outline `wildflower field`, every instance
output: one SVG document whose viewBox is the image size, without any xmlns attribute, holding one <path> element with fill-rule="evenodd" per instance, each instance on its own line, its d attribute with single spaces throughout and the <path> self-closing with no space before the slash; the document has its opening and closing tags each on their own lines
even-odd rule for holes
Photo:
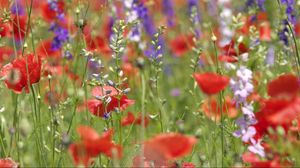
<svg viewBox="0 0 300 168">
<path fill-rule="evenodd" d="M 157 167 L 170 168 L 223 167 L 300 167 L 300 12 L 300 0 L 0 0 L 0 168 L 33 167 Z"/>
</svg>

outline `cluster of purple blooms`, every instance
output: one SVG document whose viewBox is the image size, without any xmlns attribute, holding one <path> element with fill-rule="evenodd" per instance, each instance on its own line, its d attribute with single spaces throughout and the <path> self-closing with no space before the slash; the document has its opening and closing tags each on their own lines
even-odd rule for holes
<svg viewBox="0 0 300 168">
<path fill-rule="evenodd" d="M 172 0 L 164 0 L 162 1 L 163 13 L 166 15 L 167 19 L 167 23 L 169 27 L 175 26 L 174 25 L 174 19 L 175 15 L 174 10 L 174 6 L 172 2 Z"/>
<path fill-rule="evenodd" d="M 148 8 L 142 3 L 140 3 L 136 0 L 124 0 L 123 2 L 125 10 L 126 10 L 126 22 L 131 23 L 135 23 L 135 24 L 131 29 L 128 35 L 128 38 L 130 41 L 139 42 L 140 48 L 143 49 L 146 47 L 141 43 L 141 39 L 142 29 L 143 29 L 150 38 L 153 38 L 157 31 L 155 27 L 155 25 L 152 18 L 149 14 Z M 154 50 L 156 49 L 151 45 L 149 46 L 147 50 L 145 50 L 145 55 L 149 57 L 153 57 L 155 58 L 163 53 L 164 43 L 163 39 L 159 38 L 158 44 L 162 47 L 158 50 Z M 172 9 L 168 9 L 168 12 L 166 11 L 170 17 L 172 15 L 174 16 L 174 12 L 172 13 Z M 167 5 L 172 5 L 172 3 L 170 2 L 164 2 L 166 6 Z"/>
<path fill-rule="evenodd" d="M 258 6 L 260 10 L 265 11 L 265 7 L 264 6 L 265 0 L 247 0 L 246 5 L 248 7 L 253 7 L 257 5 Z"/>
<path fill-rule="evenodd" d="M 237 78 L 236 80 L 232 79 L 230 81 L 230 86 L 234 93 L 234 100 L 236 104 L 237 107 L 240 107 L 243 114 L 244 115 L 236 120 L 236 124 L 239 126 L 239 130 L 236 131 L 232 134 L 236 137 L 241 138 L 243 142 L 252 144 L 248 147 L 248 150 L 263 157 L 265 157 L 265 153 L 263 148 L 260 143 L 262 141 L 258 140 L 257 142 L 254 138 L 255 134 L 256 134 L 256 130 L 254 126 L 257 122 L 257 121 L 253 112 L 253 107 L 252 102 L 248 103 L 247 98 L 253 91 L 254 87 L 252 83 L 252 71 L 248 69 L 244 66 L 241 66 L 237 71 L 236 76 L 237 74 Z"/>
<path fill-rule="evenodd" d="M 49 31 L 53 32 L 54 34 L 55 35 L 51 44 L 51 49 L 55 51 L 61 49 L 64 43 L 68 41 L 69 37 L 69 33 L 67 29 L 63 27 L 56 21 L 52 23 L 49 29 Z M 58 0 L 48 0 L 48 2 L 50 9 L 54 12 L 55 12 L 57 20 L 60 21 L 64 21 L 65 18 L 64 11 L 60 10 L 58 4 Z"/>
<path fill-rule="evenodd" d="M 289 30 L 288 27 L 290 22 L 293 25 L 297 24 L 296 23 L 295 6 L 295 1 L 293 0 L 281 0 L 281 3 L 286 6 L 286 10 L 285 11 L 287 18 L 282 21 L 283 27 L 283 28 L 278 34 L 279 37 L 281 41 L 283 41 L 285 45 L 288 45 L 288 34 Z"/>
<path fill-rule="evenodd" d="M 11 9 L 10 8 L 12 14 L 20 15 L 24 15 L 25 13 L 25 12 L 24 8 L 20 2 L 20 0 L 17 0 L 12 4 Z"/>
<path fill-rule="evenodd" d="M 188 8 L 189 16 L 191 17 L 195 33 L 197 38 L 199 38 L 201 33 L 201 31 L 199 27 L 201 19 L 201 17 L 198 6 L 198 0 L 188 0 Z"/>
<path fill-rule="evenodd" d="M 138 8 L 136 0 L 127 0 L 123 1 L 126 12 L 126 22 L 131 23 L 138 22 L 133 26 L 128 35 L 128 38 L 130 41 L 139 42 L 141 41 L 141 28 L 142 28 L 140 23 L 138 23 L 139 16 L 138 13 Z"/>
</svg>

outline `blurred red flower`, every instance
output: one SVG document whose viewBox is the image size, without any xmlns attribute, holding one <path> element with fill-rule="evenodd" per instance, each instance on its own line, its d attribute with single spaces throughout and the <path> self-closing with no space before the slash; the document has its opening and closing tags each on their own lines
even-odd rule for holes
<svg viewBox="0 0 300 168">
<path fill-rule="evenodd" d="M 300 117 L 300 98 L 296 98 L 296 99 L 289 100 L 275 99 L 271 99 L 264 102 L 264 106 L 262 108 L 256 115 L 258 122 L 255 126 L 256 129 L 258 134 L 256 135 L 261 136 L 267 132 L 268 127 L 271 127 L 275 129 L 277 126 L 281 126 L 287 131 L 292 124 L 292 121 Z"/>
<path fill-rule="evenodd" d="M 154 165 L 159 167 L 160 166 L 164 166 L 169 163 L 168 162 L 168 161 L 172 161 L 185 156 L 189 154 L 192 150 L 197 141 L 196 138 L 183 135 L 176 133 L 169 133 L 165 134 L 161 134 L 156 136 L 151 139 L 144 142 L 144 144 L 145 160 L 154 162 Z"/>
<path fill-rule="evenodd" d="M 126 116 L 122 119 L 121 124 L 122 126 L 126 126 L 134 124 L 138 125 L 142 125 L 142 118 L 140 114 L 139 117 L 136 118 L 133 114 L 132 112 L 128 112 L 127 116 Z M 149 123 L 149 119 L 146 115 L 144 118 L 144 126 L 146 127 Z"/>
<path fill-rule="evenodd" d="M 273 98 L 287 99 L 295 97 L 298 93 L 300 88 L 298 79 L 295 75 L 291 74 L 284 74 L 275 79 L 268 84 L 268 94 Z"/>
<path fill-rule="evenodd" d="M 0 36 L 2 37 L 6 37 L 9 33 L 9 24 L 8 23 L 4 23 L 3 21 L 4 20 L 0 18 Z"/>
<path fill-rule="evenodd" d="M 259 28 L 260 38 L 261 41 L 271 41 L 271 31 L 270 24 L 267 22 L 265 22 L 261 24 Z"/>
<path fill-rule="evenodd" d="M 61 58 L 61 51 L 59 50 L 53 50 L 51 45 L 52 41 L 50 40 L 45 40 L 41 42 L 40 42 L 37 48 L 37 51 L 42 58 L 50 58 L 48 57 L 55 58 Z"/>
<path fill-rule="evenodd" d="M 185 163 L 182 163 L 181 167 L 184 168 L 196 168 L 196 167 L 193 163 L 187 162 L 183 162 Z"/>
<path fill-rule="evenodd" d="M 119 105 L 121 111 L 126 109 L 129 106 L 133 104 L 134 104 L 134 100 L 128 99 L 126 95 L 123 95 L 117 91 L 114 87 L 110 86 L 105 86 L 103 87 L 95 87 L 92 91 L 92 95 L 97 98 L 96 99 L 92 99 L 87 101 L 89 111 L 93 114 L 100 117 L 103 117 L 105 113 L 108 113 L 112 111 L 116 108 L 119 108 Z M 105 97 L 110 99 L 110 101 L 105 103 L 103 100 L 100 100 L 98 99 L 102 97 Z"/>
<path fill-rule="evenodd" d="M 0 73 L 0 77 L 2 77 L 5 79 L 5 83 L 8 88 L 13 90 L 15 93 L 20 94 L 22 91 L 24 87 L 27 93 L 29 91 L 28 84 L 31 85 L 35 83 L 39 82 L 41 74 L 41 61 L 39 56 L 34 56 L 33 54 L 29 54 L 21 58 L 13 60 L 11 63 L 7 64 L 1 69 Z"/>
<path fill-rule="evenodd" d="M 13 160 L 10 158 L 3 158 L 5 159 L 0 159 L 0 167 L 3 168 L 18 168 L 19 167 L 18 163 L 17 163 Z"/>
<path fill-rule="evenodd" d="M 207 72 L 205 73 L 196 73 L 195 72 L 194 77 L 197 83 L 200 88 L 204 93 L 209 95 L 216 94 L 225 89 L 229 83 L 229 77 L 220 75 L 215 73 Z"/>
<path fill-rule="evenodd" d="M 193 36 L 191 35 L 180 35 L 176 36 L 176 38 L 171 40 L 170 44 L 170 48 L 175 55 L 175 56 L 180 57 L 184 55 L 185 53 L 189 51 L 194 44 L 193 43 L 193 39 L 192 41 Z"/>
<path fill-rule="evenodd" d="M 41 6 L 42 11 L 42 15 L 46 21 L 52 21 L 56 19 L 57 18 L 57 14 L 51 7 L 51 3 L 48 3 L 48 1 L 45 1 Z M 60 0 L 58 0 L 58 5 L 57 9 L 58 8 L 57 10 L 60 12 L 64 11 L 64 5 L 65 7 L 64 1 Z"/>
<path fill-rule="evenodd" d="M 237 56 L 248 52 L 248 50 L 247 46 L 243 43 L 239 43 L 238 46 L 236 46 L 235 42 L 232 40 L 231 42 L 223 47 L 222 48 L 223 51 L 225 55 L 232 56 Z M 237 48 L 237 52 L 235 48 L 237 47 Z"/>
<path fill-rule="evenodd" d="M 280 163 L 280 158 L 278 157 L 276 157 L 271 160 L 261 160 L 253 153 L 247 152 L 242 155 L 242 158 L 243 162 L 248 163 L 250 164 L 252 168 L 259 168 L 257 167 L 266 168 L 275 168 L 286 167 L 282 165 Z"/>
<path fill-rule="evenodd" d="M 75 165 L 78 166 L 79 164 L 83 164 L 86 168 L 89 165 L 92 158 L 97 156 L 100 154 L 104 154 L 109 157 L 112 158 L 121 158 L 122 156 L 122 147 L 112 142 L 112 137 L 113 131 L 109 130 L 101 136 L 97 133 L 94 129 L 87 126 L 79 126 L 77 129 L 78 134 L 80 135 L 81 141 L 77 143 L 74 143 L 69 146 L 69 151 L 72 156 Z"/>
<path fill-rule="evenodd" d="M 6 60 L 9 60 L 9 58 L 13 53 L 14 52 L 13 49 L 7 46 L 3 46 L 5 47 L 0 47 L 0 63 L 1 63 Z"/>
<path fill-rule="evenodd" d="M 25 34 L 26 34 L 27 24 L 27 17 L 25 16 L 13 16 L 12 24 L 13 34 L 15 37 L 15 38 L 19 40 L 24 38 Z"/>
<path fill-rule="evenodd" d="M 229 118 L 233 118 L 237 116 L 238 114 L 238 113 L 237 109 L 236 109 L 234 104 L 230 98 L 228 97 L 227 96 L 223 105 L 221 109 L 221 105 L 218 104 L 216 99 L 214 98 L 210 98 L 206 100 L 205 101 L 202 105 L 201 107 L 203 110 L 205 115 L 209 118 L 214 121 L 220 121 L 221 117 L 221 110 L 222 110 L 224 115 L 225 113 Z"/>
</svg>

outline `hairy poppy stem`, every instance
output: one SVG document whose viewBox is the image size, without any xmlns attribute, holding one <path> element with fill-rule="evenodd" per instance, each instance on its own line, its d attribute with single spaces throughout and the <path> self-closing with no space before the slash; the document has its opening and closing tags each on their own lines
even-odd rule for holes
<svg viewBox="0 0 300 168">
<path fill-rule="evenodd" d="M 223 160 L 224 156 L 224 121 L 223 108 L 223 104 L 222 97 L 224 97 L 223 92 L 222 90 L 218 95 L 218 97 L 219 103 L 218 103 L 220 107 L 221 117 L 221 152 L 222 150 L 221 157 L 221 166 L 224 167 L 224 158 Z M 217 69 L 217 73 L 220 74 L 221 74 L 221 69 L 219 65 L 218 57 L 218 53 L 216 45 L 216 41 L 213 41 L 213 43 L 215 55 Z"/>
<path fill-rule="evenodd" d="M 141 128 L 141 142 L 145 141 L 144 140 L 145 134 L 145 129 L 144 125 L 145 121 L 145 100 L 146 90 L 145 77 L 143 71 L 141 76 L 142 84 L 142 89 L 141 106 L 141 121 L 142 119 Z M 142 143 L 140 153 L 142 160 L 144 157 L 144 146 Z M 144 167 L 143 161 L 141 161 L 140 164 L 141 167 Z"/>
</svg>

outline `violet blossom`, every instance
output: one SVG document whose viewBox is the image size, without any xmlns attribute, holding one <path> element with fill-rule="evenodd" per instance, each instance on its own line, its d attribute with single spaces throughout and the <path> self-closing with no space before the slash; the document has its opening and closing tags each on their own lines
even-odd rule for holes
<svg viewBox="0 0 300 168">
<path fill-rule="evenodd" d="M 244 66 L 241 66 L 237 71 L 236 73 L 237 79 L 231 79 L 230 81 L 231 89 L 233 90 L 234 94 L 234 100 L 236 104 L 237 107 L 240 107 L 243 114 L 243 116 L 237 119 L 235 124 L 239 126 L 239 130 L 238 130 L 233 133 L 233 136 L 240 138 L 243 142 L 252 144 L 248 147 L 248 150 L 263 157 L 265 156 L 264 153 L 264 149 L 260 144 L 260 140 L 258 141 L 255 140 L 254 137 L 256 133 L 256 130 L 254 126 L 257 122 L 255 118 L 254 110 L 252 102 L 249 103 L 247 100 L 248 96 L 252 93 L 253 93 L 254 87 L 252 83 L 252 71 Z"/>
<path fill-rule="evenodd" d="M 165 14 L 167 18 L 167 23 L 169 27 L 174 26 L 174 17 L 175 15 L 174 10 L 174 6 L 172 0 L 162 0 L 162 6 L 164 15 Z"/>
</svg>

